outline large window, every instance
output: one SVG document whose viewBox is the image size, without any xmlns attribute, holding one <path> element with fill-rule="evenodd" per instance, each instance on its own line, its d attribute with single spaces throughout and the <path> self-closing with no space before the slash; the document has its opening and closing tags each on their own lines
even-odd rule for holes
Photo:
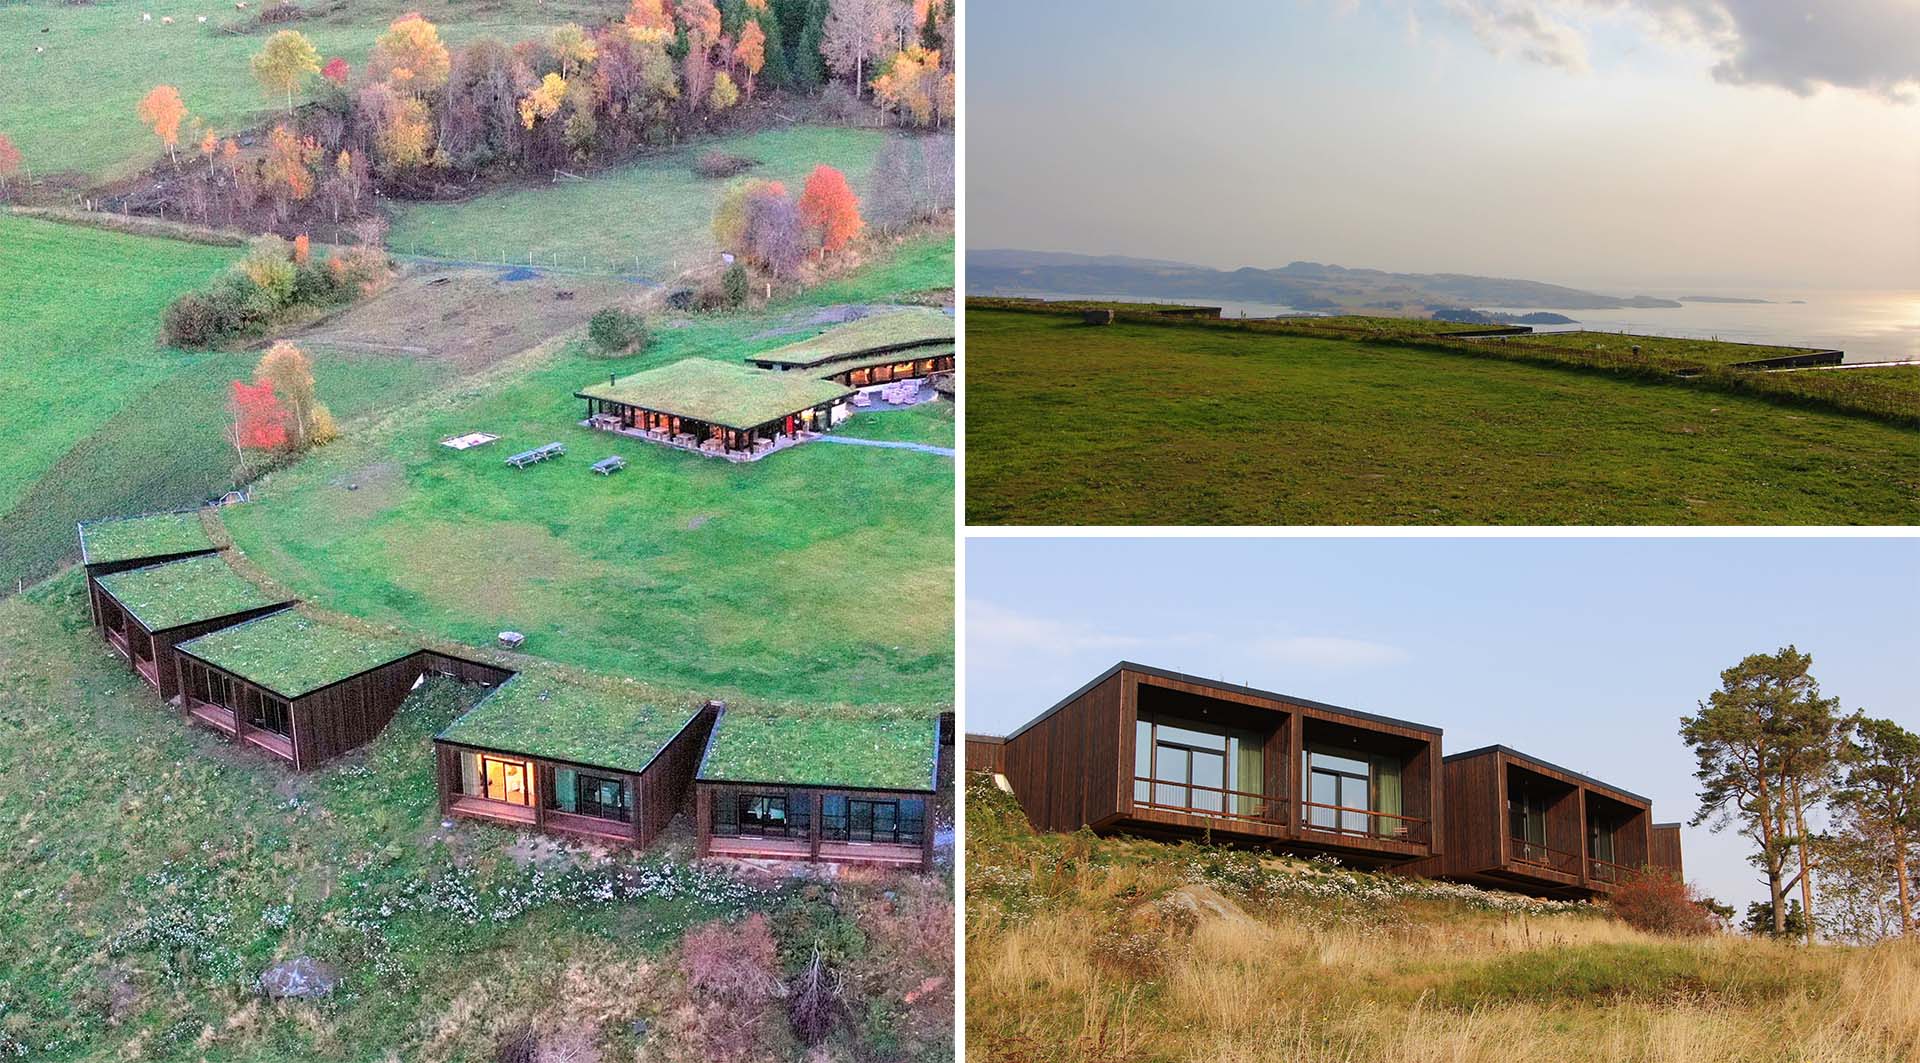
<svg viewBox="0 0 1920 1063">
<path fill-rule="evenodd" d="M 631 822 L 632 814 L 629 788 L 624 778 L 592 773 L 569 768 L 555 768 L 552 773 L 552 785 L 547 807 L 568 813 L 624 822 Z"/>
<path fill-rule="evenodd" d="M 290 739 L 291 729 L 290 709 L 286 702 L 247 688 L 242 695 L 247 709 L 247 722 L 250 727 L 268 731 Z"/>
<path fill-rule="evenodd" d="M 463 792 L 468 795 L 494 801 L 526 807 L 533 806 L 533 767 L 529 761 L 468 750 L 461 753 Z"/>
<path fill-rule="evenodd" d="M 1594 859 L 1612 863 L 1616 862 L 1615 837 L 1616 825 L 1610 820 L 1604 817 L 1594 817 L 1589 820 L 1589 855 Z"/>
<path fill-rule="evenodd" d="M 827 840 L 912 845 L 923 844 L 926 827 L 926 802 L 921 799 L 874 799 L 825 794 L 822 798 L 822 837 Z"/>
<path fill-rule="evenodd" d="M 1522 786 L 1509 792 L 1509 829 L 1518 859 L 1535 863 L 1550 863 L 1546 844 L 1546 818 L 1548 802 L 1544 794 L 1537 790 Z"/>
<path fill-rule="evenodd" d="M 1408 833 L 1409 822 L 1403 818 L 1402 765 L 1398 757 L 1310 746 L 1303 752 L 1305 821 L 1309 827 L 1337 832 L 1395 837 Z"/>
<path fill-rule="evenodd" d="M 744 836 L 808 838 L 810 830 L 809 800 L 805 794 L 791 794 L 780 792 L 735 792 L 718 794 L 712 804 L 711 819 L 711 833 L 723 836 Z"/>
<path fill-rule="evenodd" d="M 1246 817 L 1260 817 L 1265 809 L 1262 741 L 1257 736 L 1205 724 L 1168 718 L 1143 717 L 1136 722 L 1134 802 L 1155 807 Z"/>
</svg>

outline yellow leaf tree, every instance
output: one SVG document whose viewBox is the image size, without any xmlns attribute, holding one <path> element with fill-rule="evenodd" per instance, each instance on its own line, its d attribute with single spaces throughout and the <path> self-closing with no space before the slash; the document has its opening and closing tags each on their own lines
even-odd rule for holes
<svg viewBox="0 0 1920 1063">
<path fill-rule="evenodd" d="M 325 428 L 332 429 L 332 417 L 319 402 L 310 359 L 291 342 L 281 341 L 271 346 L 256 365 L 255 383 L 272 384 L 274 393 L 288 414 L 290 442 L 298 449 L 314 443 L 316 421 L 324 414 Z"/>
<path fill-rule="evenodd" d="M 292 109 L 292 96 L 306 78 L 320 71 L 319 53 L 303 34 L 292 30 L 282 30 L 269 38 L 261 52 L 251 58 L 252 73 L 267 91 L 284 95 L 286 111 L 290 114 Z"/>
<path fill-rule="evenodd" d="M 519 101 L 519 112 L 523 126 L 530 131 L 538 120 L 549 117 L 556 113 L 566 96 L 567 82 L 557 74 L 548 73 L 534 90 Z"/>
<path fill-rule="evenodd" d="M 555 56 L 560 60 L 562 76 L 571 80 L 585 65 L 596 59 L 598 49 L 595 42 L 579 24 L 568 23 L 559 27 L 554 31 L 550 44 Z"/>
<path fill-rule="evenodd" d="M 136 111 L 138 118 L 153 130 L 167 148 L 170 158 L 177 164 L 177 147 L 181 125 L 187 114 L 187 109 L 177 90 L 171 85 L 158 85 L 137 103 Z"/>
<path fill-rule="evenodd" d="M 410 12 L 393 21 L 387 32 L 377 39 L 370 60 L 370 71 L 374 78 L 386 81 L 398 88 L 416 93 L 432 91 L 445 84 L 450 70 L 449 51 L 439 38 L 437 27 L 417 12 Z"/>
</svg>

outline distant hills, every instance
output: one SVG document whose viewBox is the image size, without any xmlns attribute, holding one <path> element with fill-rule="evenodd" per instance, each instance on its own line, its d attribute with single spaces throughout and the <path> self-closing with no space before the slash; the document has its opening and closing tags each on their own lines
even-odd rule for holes
<svg viewBox="0 0 1920 1063">
<path fill-rule="evenodd" d="M 1221 270 L 1171 261 L 1026 250 L 984 249 L 967 252 L 967 290 L 974 295 L 1002 295 L 1041 292 L 1273 303 L 1301 310 L 1425 315 L 1436 309 L 1483 306 L 1560 310 L 1680 307 L 1680 302 L 1646 296 L 1616 297 L 1535 281 L 1456 274 L 1397 273 L 1299 261 L 1278 268 Z"/>
</svg>

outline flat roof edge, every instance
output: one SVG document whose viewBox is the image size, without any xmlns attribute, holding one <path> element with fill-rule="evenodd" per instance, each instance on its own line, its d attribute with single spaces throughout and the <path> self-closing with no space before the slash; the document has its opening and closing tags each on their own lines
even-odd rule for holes
<svg viewBox="0 0 1920 1063">
<path fill-rule="evenodd" d="M 1543 759 L 1502 744 L 1497 743 L 1443 757 L 1443 763 L 1498 752 L 1555 771 L 1596 787 L 1614 792 L 1652 806 L 1651 798 Z"/>
</svg>

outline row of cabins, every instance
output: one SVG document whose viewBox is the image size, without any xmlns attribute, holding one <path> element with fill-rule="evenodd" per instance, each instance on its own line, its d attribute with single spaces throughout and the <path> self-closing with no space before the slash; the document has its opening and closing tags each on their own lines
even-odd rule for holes
<svg viewBox="0 0 1920 1063">
<path fill-rule="evenodd" d="M 692 808 L 700 855 L 839 861 L 922 868 L 933 861 L 932 807 L 944 745 L 939 721 L 929 717 L 819 717 L 664 703 L 637 685 L 534 665 L 511 668 L 333 624 L 246 579 L 230 567 L 195 512 L 82 523 L 79 529 L 91 620 L 106 645 L 183 718 L 301 770 L 313 769 L 372 740 L 389 724 L 407 697 L 434 674 L 492 689 L 433 740 L 443 814 L 644 849 L 683 811 Z"/>
<path fill-rule="evenodd" d="M 1438 727 L 1122 661 L 1008 736 L 966 735 L 967 769 L 1002 775 L 1037 830 L 1091 830 L 1175 839 L 1201 838 L 1304 854 L 1328 854 L 1350 863 L 1552 897 L 1595 898 L 1650 868 L 1681 876 L 1680 824 L 1653 822 L 1650 799 L 1500 745 L 1445 756 Z"/>
<path fill-rule="evenodd" d="M 907 380 L 933 380 L 949 377 L 956 370 L 954 317 L 939 308 L 896 306 L 749 357 L 738 363 L 695 357 L 608 380 L 574 392 L 585 404 L 585 424 L 628 436 L 651 438 L 735 458 L 751 457 L 831 429 L 856 411 L 859 394 Z"/>
</svg>

